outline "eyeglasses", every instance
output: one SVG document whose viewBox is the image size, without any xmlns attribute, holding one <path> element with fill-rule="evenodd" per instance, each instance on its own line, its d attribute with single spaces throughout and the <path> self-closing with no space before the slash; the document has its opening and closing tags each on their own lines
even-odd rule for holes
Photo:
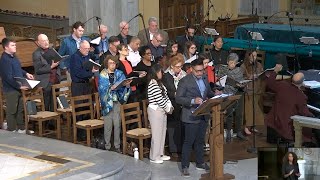
<svg viewBox="0 0 320 180">
<path fill-rule="evenodd" d="M 116 62 L 111 61 L 109 62 L 107 63 L 109 64 L 116 64 Z"/>
<path fill-rule="evenodd" d="M 145 53 L 145 55 L 152 55 L 152 53 Z"/>
<path fill-rule="evenodd" d="M 190 47 L 190 49 L 197 49 L 197 47 Z"/>
<path fill-rule="evenodd" d="M 160 43 L 164 41 L 162 40 L 158 40 L 154 35 L 154 37 L 158 43 Z"/>
<path fill-rule="evenodd" d="M 180 66 L 175 65 L 176 66 L 172 66 L 175 68 L 180 69 L 182 68 L 181 64 Z"/>
<path fill-rule="evenodd" d="M 204 72 L 204 69 L 200 69 L 198 70 L 194 68 L 192 68 L 195 72 L 200 73 L 200 72 Z"/>
</svg>

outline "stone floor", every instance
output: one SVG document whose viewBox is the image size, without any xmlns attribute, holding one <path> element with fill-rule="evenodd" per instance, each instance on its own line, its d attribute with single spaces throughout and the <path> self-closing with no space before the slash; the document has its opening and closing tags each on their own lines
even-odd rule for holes
<svg viewBox="0 0 320 180">
<path fill-rule="evenodd" d="M 167 161 L 162 164 L 153 164 L 146 158 L 142 161 L 136 160 L 132 157 L 119 154 L 112 152 L 100 150 L 53 139 L 47 138 L 43 138 L 0 130 L 0 179 L 66 179 L 70 180 L 91 179 L 125 179 L 136 180 L 151 179 L 160 180 L 173 179 L 177 180 L 186 178 L 181 176 L 180 169 L 181 169 L 180 162 Z M 236 164 L 225 164 L 224 169 L 225 173 L 234 174 L 237 180 L 249 180 L 257 179 L 257 158 L 241 160 Z M 191 177 L 186 179 L 199 179 L 204 172 L 196 170 L 194 164 L 190 164 L 190 169 Z"/>
</svg>

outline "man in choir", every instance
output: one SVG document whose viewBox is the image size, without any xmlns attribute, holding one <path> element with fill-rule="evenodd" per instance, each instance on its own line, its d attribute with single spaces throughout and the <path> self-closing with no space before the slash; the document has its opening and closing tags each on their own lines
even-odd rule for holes
<svg viewBox="0 0 320 180">
<path fill-rule="evenodd" d="M 133 36 L 129 35 L 130 24 L 129 26 L 128 22 L 124 21 L 121 21 L 119 25 L 120 32 L 118 36 L 117 35 L 118 39 L 119 37 L 120 43 L 127 44 L 125 45 L 129 44 L 132 37 Z"/>
<path fill-rule="evenodd" d="M 116 36 L 110 36 L 108 40 L 109 46 L 109 47 L 107 51 L 106 53 L 105 51 L 105 56 L 110 55 L 114 56 L 119 55 L 117 48 L 117 47 L 120 43 L 120 41 L 118 37 Z M 99 63 L 101 66 L 100 71 L 104 69 L 104 59 L 100 58 L 100 62 Z"/>
<path fill-rule="evenodd" d="M 158 33 L 154 33 L 153 37 L 150 43 L 148 43 L 149 48 L 151 49 L 153 61 L 157 60 L 158 59 L 164 55 L 164 49 L 161 45 L 161 42 L 162 44 L 164 38 L 163 38 L 162 34 Z"/>
<path fill-rule="evenodd" d="M 206 131 L 208 123 L 208 117 L 204 116 L 194 116 L 192 113 L 195 109 L 207 99 L 213 97 L 215 94 L 211 89 L 207 79 L 204 75 L 204 68 L 202 60 L 197 59 L 191 62 L 192 70 L 191 74 L 187 75 L 179 81 L 178 86 L 176 93 L 176 103 L 182 105 L 182 113 L 181 118 L 185 131 L 185 137 L 182 148 L 182 156 L 181 160 L 182 170 L 182 176 L 188 177 L 190 176 L 189 172 L 190 158 L 192 147 L 194 147 L 196 159 L 196 168 L 199 170 L 210 170 L 209 166 L 204 162 L 204 143 Z"/>
<path fill-rule="evenodd" d="M 78 21 L 72 25 L 72 34 L 68 37 L 64 38 L 61 44 L 59 51 L 58 51 L 61 56 L 68 55 L 73 55 L 79 48 L 79 47 L 81 40 L 88 40 L 88 39 L 83 37 L 84 29 L 84 25 L 82 22 Z M 70 58 L 68 58 L 61 62 L 60 61 L 60 65 L 59 65 L 61 69 L 69 69 L 70 67 Z"/>
<path fill-rule="evenodd" d="M 141 41 L 141 46 L 148 45 L 151 40 L 152 40 L 155 33 L 160 33 L 162 35 L 163 39 L 161 43 L 159 43 L 164 45 L 167 44 L 168 38 L 168 33 L 165 31 L 159 29 L 158 26 L 158 21 L 156 17 L 150 17 L 148 21 L 148 23 L 149 27 L 138 32 L 138 35 L 137 35 Z M 147 31 L 147 35 L 146 33 Z"/>
<path fill-rule="evenodd" d="M 189 41 L 193 41 L 196 45 L 199 50 L 201 49 L 201 43 L 196 39 L 194 35 L 195 35 L 195 27 L 191 25 L 187 25 L 189 26 L 186 26 L 185 33 L 187 33 L 183 36 L 179 36 L 176 38 L 178 43 L 178 49 L 180 53 L 184 53 L 184 51 L 185 43 Z"/>
<path fill-rule="evenodd" d="M 3 94 L 6 101 L 7 108 L 6 111 L 6 118 L 8 126 L 7 130 L 20 133 L 26 133 L 24 124 L 23 119 L 23 109 L 24 109 L 22 97 L 21 90 L 25 90 L 29 88 L 21 85 L 13 77 L 24 77 L 28 79 L 34 79 L 33 75 L 28 73 L 21 68 L 21 64 L 19 60 L 15 55 L 16 51 L 16 44 L 13 40 L 5 37 L 2 41 L 2 46 L 4 50 L 1 56 L 0 61 L 0 76 L 2 80 L 3 90 Z"/>
<path fill-rule="evenodd" d="M 97 50 L 99 54 L 99 58 L 100 57 L 105 53 L 108 51 L 109 47 L 107 34 L 108 32 L 108 27 L 105 25 L 101 24 L 99 29 L 99 27 L 98 26 L 98 30 L 100 30 L 100 34 L 101 38 L 99 45 L 97 46 Z"/>
<path fill-rule="evenodd" d="M 89 94 L 91 94 L 92 87 L 89 81 L 93 77 L 93 73 L 97 72 L 100 70 L 99 69 L 93 66 L 92 69 L 87 69 L 84 65 L 88 60 L 89 62 L 90 55 L 89 57 L 90 46 L 89 42 L 85 40 L 84 40 L 80 42 L 79 46 L 79 50 L 71 56 L 70 61 L 70 73 L 72 82 L 71 86 L 72 96 L 79 96 Z"/>
<path fill-rule="evenodd" d="M 290 118 L 291 116 L 296 115 L 306 116 L 313 117 L 313 114 L 308 110 L 307 103 L 307 97 L 301 89 L 302 84 L 304 80 L 304 76 L 303 73 L 297 73 L 293 75 L 291 83 L 286 81 L 276 81 L 276 77 L 278 72 L 282 71 L 282 65 L 278 64 L 274 67 L 274 72 L 269 73 L 267 80 L 267 87 L 271 89 L 275 94 L 275 100 L 270 112 L 266 115 L 265 122 L 268 128 L 275 130 L 278 135 L 285 141 L 294 141 L 294 131 L 293 122 Z M 302 130 L 303 138 L 304 142 L 310 141 L 311 137 L 311 128 L 303 128 Z"/>
<path fill-rule="evenodd" d="M 56 84 L 60 82 L 60 69 L 58 68 L 59 62 L 60 61 L 56 62 L 53 60 L 49 60 L 45 59 L 42 55 L 48 51 L 50 47 L 49 46 L 49 42 L 48 37 L 44 34 L 39 34 L 36 39 L 36 43 L 39 47 L 33 52 L 33 63 L 35 74 L 35 78 L 40 81 L 39 86 L 43 88 L 44 102 L 46 111 L 54 111 L 53 107 L 52 90 L 52 85 Z"/>
<path fill-rule="evenodd" d="M 130 42 L 128 46 L 129 51 L 129 55 L 127 56 L 127 60 L 131 61 L 132 67 L 136 67 L 139 62 L 141 61 L 141 57 L 139 53 L 140 42 L 141 42 L 139 38 L 137 37 L 132 37 Z"/>
</svg>

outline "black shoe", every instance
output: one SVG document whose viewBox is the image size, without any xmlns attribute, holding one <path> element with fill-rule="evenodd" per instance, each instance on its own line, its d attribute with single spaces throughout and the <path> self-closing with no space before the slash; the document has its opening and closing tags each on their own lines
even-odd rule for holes
<svg viewBox="0 0 320 180">
<path fill-rule="evenodd" d="M 231 137 L 232 139 L 231 134 L 231 130 L 227 130 L 226 135 L 226 142 L 229 143 L 231 142 Z"/>
<path fill-rule="evenodd" d="M 196 167 L 197 170 L 204 170 L 209 171 L 210 169 L 210 167 L 205 163 L 201 164 L 197 164 Z"/>
<path fill-rule="evenodd" d="M 181 175 L 185 177 L 190 177 L 190 174 L 188 168 L 183 168 L 182 170 L 182 174 Z"/>
<path fill-rule="evenodd" d="M 240 130 L 237 134 L 237 138 L 238 138 L 243 141 L 247 141 L 248 140 L 247 137 L 246 138 Z"/>
</svg>

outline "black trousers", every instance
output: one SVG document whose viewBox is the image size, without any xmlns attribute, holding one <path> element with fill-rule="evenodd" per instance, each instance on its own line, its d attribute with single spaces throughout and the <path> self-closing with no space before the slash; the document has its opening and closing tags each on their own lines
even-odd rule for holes
<svg viewBox="0 0 320 180">
<path fill-rule="evenodd" d="M 173 113 L 167 116 L 167 127 L 169 150 L 170 153 L 180 153 L 182 149 L 183 138 L 183 134 L 182 123 L 180 119 L 181 113 L 181 107 L 175 106 L 174 109 Z"/>
<path fill-rule="evenodd" d="M 235 128 L 234 132 L 238 132 L 242 130 L 241 129 L 243 122 L 243 118 L 244 100 L 244 96 L 242 92 L 240 93 L 241 92 L 235 94 L 237 95 L 241 95 L 240 99 L 232 106 L 227 109 L 227 115 L 226 120 L 227 130 L 231 130 L 232 128 L 233 116 L 235 120 Z"/>
<path fill-rule="evenodd" d="M 48 87 L 43 88 L 44 102 L 45 106 L 45 110 L 48 111 L 54 111 L 53 104 L 52 88 L 52 83 L 49 82 L 47 86 Z"/>
</svg>

